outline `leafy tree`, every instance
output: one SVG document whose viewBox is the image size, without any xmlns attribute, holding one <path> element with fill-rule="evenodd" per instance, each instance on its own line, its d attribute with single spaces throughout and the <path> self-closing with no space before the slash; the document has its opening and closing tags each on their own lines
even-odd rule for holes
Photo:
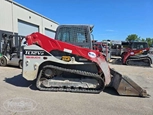
<svg viewBox="0 0 153 115">
<path fill-rule="evenodd" d="M 146 41 L 150 47 L 153 43 L 153 39 L 149 38 L 146 38 Z"/>
<path fill-rule="evenodd" d="M 133 34 L 129 35 L 128 34 L 128 38 L 127 36 L 126 41 L 140 41 L 140 37 L 137 36 L 139 35 Z"/>
<path fill-rule="evenodd" d="M 145 42 L 146 40 L 143 38 L 141 38 L 141 41 Z"/>
<path fill-rule="evenodd" d="M 130 42 L 135 41 L 140 41 L 147 42 L 149 46 L 152 46 L 153 48 L 153 38 L 149 38 L 149 37 L 144 39 L 144 38 L 137 37 L 139 36 L 136 34 L 130 34 L 132 35 L 128 35 L 128 38 L 127 36 L 126 41 L 132 41 Z"/>
</svg>

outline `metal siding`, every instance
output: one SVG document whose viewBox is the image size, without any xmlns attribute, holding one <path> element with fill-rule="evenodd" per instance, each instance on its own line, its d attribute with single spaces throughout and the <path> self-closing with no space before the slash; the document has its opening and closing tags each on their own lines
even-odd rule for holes
<svg viewBox="0 0 153 115">
<path fill-rule="evenodd" d="M 52 38 L 55 38 L 55 32 L 48 29 L 45 29 L 45 35 Z"/>
<path fill-rule="evenodd" d="M 24 36 L 26 36 L 34 32 L 39 32 L 39 27 L 35 25 L 25 22 L 21 21 L 18 21 L 18 34 Z"/>
</svg>

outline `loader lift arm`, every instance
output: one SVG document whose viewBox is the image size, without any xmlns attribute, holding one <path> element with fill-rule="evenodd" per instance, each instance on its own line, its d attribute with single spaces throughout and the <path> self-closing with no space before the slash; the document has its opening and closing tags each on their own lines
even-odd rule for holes
<svg viewBox="0 0 153 115">
<path fill-rule="evenodd" d="M 33 33 L 30 35 L 26 37 L 26 39 L 28 46 L 24 47 L 23 64 L 23 68 L 22 73 L 24 78 L 28 80 L 32 80 L 37 79 L 37 87 L 41 90 L 62 91 L 87 92 L 94 92 L 95 94 L 95 91 L 99 93 L 107 86 L 115 88 L 117 92 L 121 95 L 138 96 L 145 97 L 149 96 L 148 95 L 144 89 L 143 89 L 134 82 L 127 77 L 122 76 L 121 74 L 109 68 L 108 64 L 103 56 L 100 52 L 86 48 L 84 48 L 64 42 L 57 40 L 55 40 L 37 32 L 38 33 Z M 80 90 L 78 85 L 79 84 L 75 85 L 76 83 L 69 82 L 65 85 L 70 88 L 62 88 L 64 87 L 56 88 L 60 86 L 57 84 L 64 85 L 58 82 L 54 83 L 53 82 L 45 79 L 42 83 L 41 81 L 40 83 L 42 74 L 45 74 L 46 76 L 49 75 L 43 71 L 47 71 L 46 67 L 47 68 L 57 71 L 61 71 L 59 72 L 54 72 L 54 74 L 50 74 L 49 74 L 51 81 L 55 74 L 58 76 L 57 74 L 61 72 L 68 72 L 74 74 L 72 75 L 77 74 L 79 76 L 83 76 L 83 79 L 85 76 L 85 80 L 89 78 L 89 75 L 91 79 L 86 81 L 86 85 L 88 81 L 101 80 L 95 85 L 99 84 L 98 91 L 97 90 L 97 86 L 93 88 L 90 89 L 90 86 L 86 87 L 83 87 L 83 90 Z M 61 55 L 65 56 L 65 54 L 72 57 L 67 63 L 65 60 L 63 60 L 56 57 Z M 41 53 L 39 52 L 33 52 L 38 50 L 44 52 L 44 54 L 48 54 L 47 56 L 41 55 L 37 55 Z M 86 61 L 80 61 L 81 58 L 86 59 Z M 76 77 L 71 76 L 71 80 L 70 81 Z M 74 60 L 78 58 L 75 57 L 79 57 L 79 60 Z M 56 87 L 51 87 L 49 86 L 53 85 Z M 94 71 L 93 67 L 94 68 L 95 66 L 96 70 Z M 46 87 L 41 87 L 41 85 L 43 85 Z M 93 65 L 91 66 L 87 65 L 89 64 Z M 50 73 L 53 73 L 53 71 L 50 71 Z M 48 63 L 50 61 L 53 63 Z M 33 57 L 34 53 L 35 57 Z M 28 58 L 32 57 L 32 59 Z M 32 75 L 34 76 L 29 76 Z"/>
</svg>

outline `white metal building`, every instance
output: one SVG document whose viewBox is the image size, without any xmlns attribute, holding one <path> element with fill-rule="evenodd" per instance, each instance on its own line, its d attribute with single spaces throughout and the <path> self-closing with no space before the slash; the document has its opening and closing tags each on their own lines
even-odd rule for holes
<svg viewBox="0 0 153 115">
<path fill-rule="evenodd" d="M 9 32 L 20 35 L 25 36 L 30 34 L 34 32 L 39 32 L 46 35 L 51 37 L 54 38 L 56 29 L 59 24 L 56 22 L 41 15 L 21 5 L 17 3 L 12 0 L 0 0 L 0 34 L 4 32 Z"/>
</svg>

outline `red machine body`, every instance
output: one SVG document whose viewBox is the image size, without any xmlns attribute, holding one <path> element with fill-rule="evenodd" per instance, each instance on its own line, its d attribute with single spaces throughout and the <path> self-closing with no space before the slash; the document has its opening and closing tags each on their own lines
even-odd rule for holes
<svg viewBox="0 0 153 115">
<path fill-rule="evenodd" d="M 144 53 L 149 51 L 149 48 L 146 48 L 135 50 L 128 48 L 127 47 L 126 52 L 124 52 L 122 56 L 123 56 L 123 64 L 126 64 L 127 59 L 132 56 L 136 56 L 141 55 Z"/>
<path fill-rule="evenodd" d="M 129 44 L 127 48 L 126 48 L 122 54 L 122 63 L 128 65 L 137 65 L 146 66 L 150 66 L 152 63 L 152 58 L 148 55 L 150 50 L 149 46 L 148 45 L 146 42 L 130 42 L 127 44 Z"/>
<path fill-rule="evenodd" d="M 54 50 L 58 50 L 64 52 L 71 53 L 75 55 L 80 56 L 89 60 L 96 63 L 99 68 L 99 72 L 103 72 L 106 78 L 105 81 L 105 85 L 108 85 L 110 83 L 111 79 L 110 74 L 110 70 L 108 65 L 106 61 L 105 62 L 105 58 L 99 51 L 93 50 L 86 48 L 81 47 L 71 44 L 57 40 L 53 39 L 50 38 L 37 32 L 38 33 L 34 33 L 29 36 L 26 37 L 26 40 L 29 46 L 30 45 L 35 44 L 39 46 L 45 50 L 49 52 L 53 51 Z"/>
<path fill-rule="evenodd" d="M 98 50 L 98 51 L 102 52 L 102 43 L 100 42 L 94 42 L 93 44 L 93 48 L 94 50 Z"/>
<path fill-rule="evenodd" d="M 129 78 L 121 74 L 110 68 L 103 55 L 101 52 L 87 48 L 85 48 L 68 43 L 53 39 L 46 36 L 37 32 L 26 37 L 26 42 L 28 46 L 24 46 L 23 57 L 23 61 L 22 76 L 26 79 L 31 81 L 36 79 L 36 87 L 41 90 L 50 91 L 68 91 L 73 92 L 96 93 L 100 93 L 106 86 L 115 88 L 120 95 L 141 96 L 146 97 L 148 96 L 147 92 Z M 64 57 L 70 57 L 70 60 L 65 59 Z"/>
</svg>

